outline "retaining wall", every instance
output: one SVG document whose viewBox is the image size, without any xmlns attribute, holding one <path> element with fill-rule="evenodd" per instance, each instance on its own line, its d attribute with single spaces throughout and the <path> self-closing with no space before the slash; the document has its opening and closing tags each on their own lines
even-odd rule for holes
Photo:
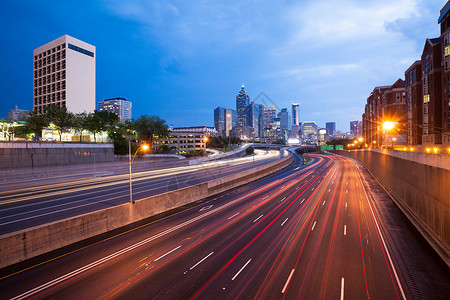
<svg viewBox="0 0 450 300">
<path fill-rule="evenodd" d="M 65 143 L 31 142 L 25 142 L 21 143 L 15 142 L 0 142 L 0 167 L 5 169 L 14 168 L 21 168 L 26 167 L 30 168 L 37 167 L 61 165 L 93 163 L 95 158 L 96 162 L 114 162 L 114 148 L 112 144 Z"/>
<path fill-rule="evenodd" d="M 380 182 L 389 190 L 398 206 L 450 267 L 450 156 L 422 153 L 415 153 L 389 150 L 371 149 L 373 150 L 343 151 L 334 151 L 362 162 Z"/>
<path fill-rule="evenodd" d="M 135 204 L 128 203 L 106 209 L 35 227 L 6 235 L 0 236 L 0 268 L 8 266 L 94 236 L 110 231 L 155 215 L 205 198 L 245 184 L 280 170 L 292 162 L 294 156 L 290 156 L 272 163 L 203 183 L 136 201 Z"/>
</svg>

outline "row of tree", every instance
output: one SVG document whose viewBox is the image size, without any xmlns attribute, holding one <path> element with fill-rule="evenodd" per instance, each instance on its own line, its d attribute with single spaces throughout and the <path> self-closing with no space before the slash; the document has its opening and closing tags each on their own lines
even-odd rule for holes
<svg viewBox="0 0 450 300">
<path fill-rule="evenodd" d="M 94 142 L 96 142 L 96 135 L 102 132 L 107 132 L 110 139 L 114 142 L 117 153 L 126 153 L 128 141 L 126 140 L 145 142 L 152 146 L 155 137 L 167 137 L 169 133 L 166 121 L 156 116 L 141 115 L 140 117 L 134 120 L 126 120 L 122 123 L 117 114 L 105 111 L 95 111 L 91 113 L 72 113 L 68 111 L 66 107 L 61 107 L 57 105 L 49 105 L 43 114 L 38 114 L 32 110 L 25 120 L 24 126 L 19 127 L 15 133 L 18 136 L 28 136 L 33 134 L 35 140 L 41 140 L 43 129 L 50 127 L 58 133 L 61 142 L 62 134 L 74 130 L 75 134 L 79 136 L 81 142 L 84 131 L 94 134 Z"/>
</svg>

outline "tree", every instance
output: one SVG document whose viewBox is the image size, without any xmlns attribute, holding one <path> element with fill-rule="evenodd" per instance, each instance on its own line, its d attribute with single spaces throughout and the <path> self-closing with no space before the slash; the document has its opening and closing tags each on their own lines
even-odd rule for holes
<svg viewBox="0 0 450 300">
<path fill-rule="evenodd" d="M 98 115 L 97 111 L 93 111 L 95 112 L 88 114 L 84 125 L 86 130 L 90 131 L 94 136 L 94 142 L 96 142 L 96 134 L 101 132 L 105 130 L 106 129 L 103 121 Z"/>
<path fill-rule="evenodd" d="M 88 116 L 89 115 L 85 112 L 81 112 L 83 113 L 77 113 L 73 115 L 73 128 L 76 134 L 78 133 L 80 138 L 80 142 L 82 142 L 82 134 L 85 129 L 86 131 L 86 124 Z"/>
<path fill-rule="evenodd" d="M 21 130 L 21 134 L 34 134 L 36 140 L 40 140 L 42 137 L 42 130 L 49 125 L 49 121 L 45 115 L 41 115 L 37 113 L 34 111 L 30 111 L 25 119 L 26 123 Z"/>
<path fill-rule="evenodd" d="M 119 123 L 119 116 L 115 113 L 107 111 L 97 111 L 97 110 L 93 112 L 98 118 L 98 120 L 102 123 L 104 130 L 109 131 L 115 130 L 116 127 Z"/>
<path fill-rule="evenodd" d="M 68 112 L 66 107 L 62 107 L 58 105 L 53 104 L 46 107 L 45 111 L 45 115 L 47 119 L 52 123 L 56 131 L 58 132 L 60 142 L 62 139 L 62 133 L 70 131 L 74 124 L 74 118 L 72 113 Z"/>
<path fill-rule="evenodd" d="M 134 128 L 138 135 L 138 139 L 142 141 L 147 141 L 152 148 L 153 140 L 157 137 L 167 137 L 169 134 L 168 127 L 165 120 L 161 119 L 157 116 L 142 115 L 137 119 L 135 120 L 134 124 Z"/>
</svg>

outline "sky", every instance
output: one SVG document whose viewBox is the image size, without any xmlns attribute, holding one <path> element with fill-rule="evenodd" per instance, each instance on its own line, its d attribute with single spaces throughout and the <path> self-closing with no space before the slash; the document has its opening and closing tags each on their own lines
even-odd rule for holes
<svg viewBox="0 0 450 300">
<path fill-rule="evenodd" d="M 96 104 L 104 99 L 122 96 L 133 102 L 133 118 L 146 114 L 159 116 L 175 127 L 188 126 L 213 126 L 213 111 L 217 106 L 236 109 L 235 98 L 243 83 L 252 102 L 290 108 L 293 102 L 300 103 L 300 121 L 316 121 L 319 127 L 325 127 L 325 122 L 336 122 L 336 130 L 349 131 L 349 121 L 361 119 L 367 98 L 375 86 L 393 84 L 415 60 L 420 58 L 426 38 L 439 37 L 440 31 L 438 23 L 439 11 L 447 2 L 443 0 L 332 0 L 226 1 L 192 0 L 188 1 L 132 0 L 91 0 L 65 1 L 3 0 L 0 12 L 0 87 L 1 93 L 0 118 L 5 117 L 15 105 L 22 109 L 31 109 L 33 105 L 33 49 L 66 34 L 96 46 Z"/>
</svg>

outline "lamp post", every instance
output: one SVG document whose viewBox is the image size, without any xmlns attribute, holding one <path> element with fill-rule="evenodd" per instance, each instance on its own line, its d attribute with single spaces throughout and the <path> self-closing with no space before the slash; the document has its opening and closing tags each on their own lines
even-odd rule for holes
<svg viewBox="0 0 450 300">
<path fill-rule="evenodd" d="M 387 121 L 383 123 L 382 126 L 385 132 L 386 145 L 385 146 L 387 150 L 387 140 L 388 138 L 387 133 L 388 131 L 393 129 L 395 126 L 396 122 Z"/>
<path fill-rule="evenodd" d="M 139 147 L 134 154 L 133 158 L 132 156 L 131 158 L 131 142 L 132 141 L 128 140 L 129 148 L 129 180 L 130 198 L 130 203 L 133 204 L 134 204 L 132 193 L 132 163 L 139 150 L 142 148 L 144 151 L 148 149 L 149 147 L 149 146 L 145 144 Z"/>
</svg>

